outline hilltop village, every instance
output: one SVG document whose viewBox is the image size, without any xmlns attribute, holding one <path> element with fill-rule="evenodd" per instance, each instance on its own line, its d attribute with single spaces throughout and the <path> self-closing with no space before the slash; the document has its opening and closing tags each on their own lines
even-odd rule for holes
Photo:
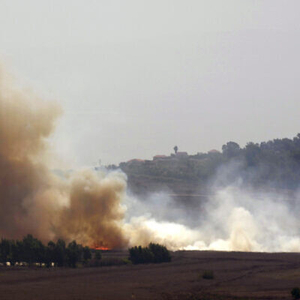
<svg viewBox="0 0 300 300">
<path fill-rule="evenodd" d="M 152 160 L 132 159 L 126 162 L 120 163 L 119 167 L 124 171 L 131 171 L 143 169 L 150 175 L 169 176 L 177 178 L 187 178 L 186 169 L 189 166 L 189 173 L 191 167 L 199 164 L 199 162 L 210 157 L 215 157 L 221 154 L 218 150 L 211 150 L 207 153 L 198 153 L 195 155 L 190 155 L 186 152 L 181 152 L 175 151 L 175 153 L 171 153 L 169 156 L 160 154 L 155 155 Z M 190 179 L 195 176 L 188 176 Z M 197 175 L 196 173 L 193 175 Z"/>
<path fill-rule="evenodd" d="M 152 160 L 134 159 L 121 163 L 117 166 L 111 165 L 107 169 L 120 169 L 128 175 L 128 184 L 131 190 L 136 193 L 154 192 L 158 190 L 166 189 L 177 194 L 192 194 L 199 190 L 203 191 L 207 185 L 214 181 L 218 173 L 217 171 L 223 169 L 230 170 L 223 179 L 228 185 L 239 180 L 248 186 L 259 188 L 266 188 L 292 190 L 297 190 L 300 182 L 300 134 L 299 134 L 291 139 L 286 138 L 257 143 L 249 142 L 242 149 L 237 143 L 230 141 L 222 146 L 222 152 L 214 149 L 204 153 L 198 153 L 194 155 L 190 155 L 186 152 L 182 151 L 178 151 L 178 147 L 174 146 L 174 153 L 167 155 L 155 155 Z"/>
<path fill-rule="evenodd" d="M 154 156 L 152 160 L 136 159 L 132 159 L 126 162 L 119 163 L 119 166 L 109 166 L 109 169 L 114 169 L 119 168 L 127 174 L 129 187 L 134 192 L 139 194 L 142 193 L 153 192 L 167 189 L 172 193 L 177 193 L 184 194 L 194 192 L 199 183 L 199 178 L 208 178 L 219 163 L 222 157 L 222 153 L 216 149 L 211 150 L 207 153 L 198 153 L 194 155 L 190 155 L 184 151 L 177 151 L 178 147 L 174 146 L 174 152 L 169 155 L 158 154 Z"/>
</svg>

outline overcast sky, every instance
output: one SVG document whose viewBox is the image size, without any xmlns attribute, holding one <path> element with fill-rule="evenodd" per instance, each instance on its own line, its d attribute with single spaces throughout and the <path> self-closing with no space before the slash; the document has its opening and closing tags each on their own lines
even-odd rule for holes
<svg viewBox="0 0 300 300">
<path fill-rule="evenodd" d="M 101 159 L 104 164 L 116 163 L 134 158 L 149 158 L 157 154 L 169 154 L 177 144 L 179 151 L 187 151 L 192 154 L 220 148 L 225 142 L 234 141 L 243 146 L 249 141 L 258 142 L 275 138 L 294 137 L 300 130 L 300 24 L 299 19 L 300 1 L 254 0 L 188 0 L 184 1 L 170 0 L 106 0 L 89 1 L 67 0 L 0 0 L 0 57 L 10 72 L 30 86 L 42 97 L 60 102 L 64 110 L 53 140 L 60 154 L 78 165 L 91 165 Z"/>
</svg>

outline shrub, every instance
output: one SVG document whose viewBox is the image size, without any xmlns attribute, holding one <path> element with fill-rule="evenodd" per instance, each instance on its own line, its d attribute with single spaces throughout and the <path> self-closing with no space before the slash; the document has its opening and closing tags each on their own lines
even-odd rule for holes
<svg viewBox="0 0 300 300">
<path fill-rule="evenodd" d="M 214 272 L 211 270 L 205 270 L 202 275 L 202 278 L 205 279 L 214 279 Z"/>
<path fill-rule="evenodd" d="M 132 261 L 127 258 L 125 258 L 124 257 L 123 262 L 125 265 L 129 265 L 132 264 Z"/>
<path fill-rule="evenodd" d="M 296 287 L 292 289 L 291 293 L 294 299 L 300 299 L 300 289 L 297 287 Z"/>
</svg>

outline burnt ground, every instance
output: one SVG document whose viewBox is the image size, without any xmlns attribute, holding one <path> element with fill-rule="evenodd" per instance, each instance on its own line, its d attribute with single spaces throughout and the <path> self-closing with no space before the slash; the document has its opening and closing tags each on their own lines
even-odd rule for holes
<svg viewBox="0 0 300 300">
<path fill-rule="evenodd" d="M 172 254 L 173 258 L 171 263 L 139 265 L 127 265 L 92 268 L 63 269 L 53 268 L 49 270 L 42 268 L 31 269 L 26 267 L 0 267 L 0 299 L 34 300 L 39 299 L 72 299 L 76 300 L 85 299 L 119 300 L 126 299 L 152 299 L 173 300 L 182 299 L 187 300 L 208 299 L 292 299 L 290 292 L 294 286 L 300 286 L 300 254 L 294 253 L 249 253 L 233 252 L 179 251 Z M 104 253 L 102 257 L 126 257 L 127 252 Z M 214 279 L 203 279 L 202 275 L 205 270 L 214 271 Z"/>
</svg>

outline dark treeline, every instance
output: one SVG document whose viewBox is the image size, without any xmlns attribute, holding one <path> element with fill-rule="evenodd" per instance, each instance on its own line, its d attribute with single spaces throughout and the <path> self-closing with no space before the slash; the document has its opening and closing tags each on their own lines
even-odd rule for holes
<svg viewBox="0 0 300 300">
<path fill-rule="evenodd" d="M 292 139 L 275 139 L 271 141 L 258 143 L 248 142 L 245 147 L 241 147 L 236 143 L 231 141 L 222 146 L 222 152 L 214 151 L 179 157 L 173 154 L 164 158 L 151 161 L 130 161 L 126 163 L 121 163 L 119 167 L 129 176 L 129 185 L 132 175 L 143 175 L 148 176 L 153 181 L 156 176 L 158 181 L 164 180 L 164 178 L 185 180 L 190 182 L 194 182 L 206 184 L 214 180 L 218 170 L 225 165 L 229 173 L 226 179 L 226 184 L 233 182 L 238 178 L 242 178 L 244 183 L 256 187 L 260 186 L 267 187 L 265 186 L 287 189 L 295 189 L 299 187 L 300 177 L 300 133 L 297 136 Z"/>
<path fill-rule="evenodd" d="M 233 142 L 228 143 L 222 147 L 222 161 L 226 162 L 231 161 L 241 162 L 235 175 L 232 176 L 239 176 L 244 179 L 245 182 L 255 186 L 266 186 L 283 188 L 288 189 L 295 189 L 299 187 L 300 177 L 300 134 L 299 134 L 292 139 L 285 138 L 283 139 L 274 139 L 274 140 L 257 144 L 250 142 L 242 149 L 238 144 Z"/>
<path fill-rule="evenodd" d="M 133 247 L 129 249 L 129 259 L 133 264 L 152 263 L 156 263 L 169 262 L 171 261 L 171 257 L 170 253 L 166 247 L 162 245 L 153 243 L 150 243 L 148 247 L 144 247 L 140 246 L 136 247 Z"/>
<path fill-rule="evenodd" d="M 92 253 L 90 248 L 86 246 L 84 247 L 74 241 L 70 242 L 67 246 L 64 240 L 60 239 L 55 243 L 51 240 L 46 246 L 39 240 L 29 234 L 21 240 L 16 240 L 2 239 L 0 243 L 0 262 L 4 264 L 9 261 L 11 265 L 21 264 L 25 263 L 29 265 L 37 264 L 49 267 L 54 264 L 55 266 L 62 267 L 66 266 L 69 267 L 76 267 L 78 262 L 87 263 L 92 257 Z M 100 259 L 102 254 L 98 253 L 96 258 Z"/>
<path fill-rule="evenodd" d="M 54 266 L 59 267 L 69 267 L 76 268 L 78 263 L 91 267 L 99 266 L 122 265 L 130 263 L 136 264 L 145 263 L 154 263 L 169 262 L 171 261 L 171 257 L 170 253 L 166 247 L 160 244 L 150 243 L 148 247 L 133 247 L 129 249 L 129 259 L 118 259 L 114 258 L 108 259 L 102 261 L 101 251 L 77 244 L 76 241 L 72 241 L 67 246 L 64 240 L 60 239 L 56 242 L 50 241 L 46 246 L 40 241 L 29 234 L 21 240 L 16 240 L 2 239 L 0 243 L 0 263 L 5 265 L 9 262 L 12 266 L 19 265 L 26 265 L 31 266 L 36 265 L 48 267 Z"/>
</svg>

